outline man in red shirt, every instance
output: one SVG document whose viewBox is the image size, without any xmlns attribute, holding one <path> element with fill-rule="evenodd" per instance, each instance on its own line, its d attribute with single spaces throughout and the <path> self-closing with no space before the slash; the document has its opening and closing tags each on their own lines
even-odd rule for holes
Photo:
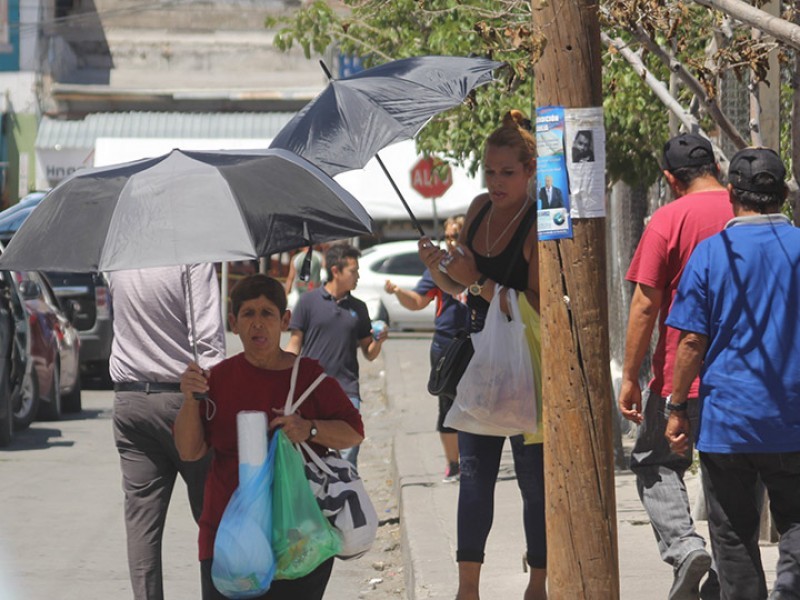
<svg viewBox="0 0 800 600">
<path fill-rule="evenodd" d="M 666 421 L 664 413 L 671 391 L 673 369 L 680 332 L 667 327 L 665 322 L 684 268 L 693 250 L 700 241 L 719 232 L 733 216 L 727 191 L 718 181 L 719 171 L 711 144 L 706 139 L 694 134 L 683 134 L 668 141 L 664 148 L 664 175 L 677 199 L 656 211 L 645 229 L 626 276 L 635 286 L 629 317 L 619 405 L 622 415 L 640 426 L 630 465 L 636 476 L 640 498 L 650 518 L 662 559 L 674 568 L 674 580 L 668 598 L 672 600 L 705 600 L 719 597 L 717 577 L 712 573 L 700 591 L 699 584 L 711 566 L 712 558 L 705 548 L 705 540 L 695 531 L 683 478 L 691 462 L 691 451 L 687 456 L 672 454 L 664 436 Z M 657 317 L 659 337 L 652 361 L 653 377 L 643 403 L 639 375 Z M 697 431 L 698 402 L 689 402 L 688 409 L 693 431 Z M 699 380 L 694 380 L 689 395 L 693 399 L 699 395 Z"/>
</svg>

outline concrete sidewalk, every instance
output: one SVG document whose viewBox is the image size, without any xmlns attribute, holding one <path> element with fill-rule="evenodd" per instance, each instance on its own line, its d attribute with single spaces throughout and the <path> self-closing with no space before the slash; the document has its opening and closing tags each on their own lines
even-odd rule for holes
<svg viewBox="0 0 800 600">
<path fill-rule="evenodd" d="M 400 413 L 399 425 L 394 441 L 394 455 L 398 486 L 405 561 L 407 597 L 411 600 L 434 598 L 453 599 L 457 588 L 456 545 L 456 514 L 458 483 L 442 483 L 444 461 L 438 435 L 434 430 L 438 402 L 426 392 L 428 368 L 420 368 L 423 347 L 427 358 L 427 346 L 421 346 L 421 340 L 395 337 L 383 349 L 388 397 L 391 409 Z M 672 582 L 672 569 L 661 561 L 647 515 L 642 507 L 637 494 L 634 476 L 629 470 L 616 473 L 616 490 L 621 600 L 645 600 L 666 598 Z M 495 494 L 494 524 L 488 542 L 482 577 L 482 592 L 485 597 L 515 599 L 522 597 L 529 576 L 523 571 L 524 534 L 522 528 L 522 509 L 511 458 L 510 445 L 506 444 Z M 777 544 L 762 544 L 762 557 L 769 584 L 773 583 L 777 554 Z M 696 476 L 690 474 L 686 479 L 691 499 L 695 496 L 699 482 Z M 706 522 L 700 522 L 697 529 L 708 539 Z"/>
</svg>

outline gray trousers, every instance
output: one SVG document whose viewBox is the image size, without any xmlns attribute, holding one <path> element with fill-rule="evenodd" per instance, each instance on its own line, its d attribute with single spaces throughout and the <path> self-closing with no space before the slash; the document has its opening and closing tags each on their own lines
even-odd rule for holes
<svg viewBox="0 0 800 600">
<path fill-rule="evenodd" d="M 676 569 L 690 552 L 705 548 L 705 540 L 696 531 L 691 515 L 689 501 L 683 477 L 687 468 L 691 465 L 691 452 L 687 457 L 673 454 L 665 437 L 666 421 L 664 414 L 665 398 L 648 393 L 643 398 L 644 416 L 632 454 L 630 468 L 637 476 L 637 487 L 641 501 L 651 521 L 662 559 Z M 696 433 L 699 419 L 699 403 L 693 399 L 688 406 L 692 434 Z"/>
<path fill-rule="evenodd" d="M 182 393 L 117 392 L 115 396 L 113 418 L 115 442 L 120 456 L 129 567 L 134 600 L 163 600 L 162 563 L 162 540 L 167 511 L 177 474 L 181 475 L 187 486 L 191 509 L 196 522 L 201 516 L 206 472 L 210 463 L 210 454 L 202 460 L 194 462 L 181 462 L 173 440 L 172 427 L 183 400 Z"/>
</svg>

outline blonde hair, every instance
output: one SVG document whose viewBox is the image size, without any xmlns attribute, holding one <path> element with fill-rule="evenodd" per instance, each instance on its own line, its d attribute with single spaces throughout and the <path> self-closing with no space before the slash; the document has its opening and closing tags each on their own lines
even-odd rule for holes
<svg viewBox="0 0 800 600">
<path fill-rule="evenodd" d="M 445 230 L 452 225 L 458 225 L 459 232 L 463 227 L 465 222 L 465 215 L 460 214 L 449 217 L 444 221 L 443 228 Z"/>
<path fill-rule="evenodd" d="M 526 165 L 536 158 L 536 142 L 530 130 L 531 126 L 531 121 L 525 117 L 521 111 L 514 109 L 505 114 L 501 126 L 489 135 L 486 142 L 486 147 L 507 147 L 517 150 L 519 161 Z"/>
</svg>

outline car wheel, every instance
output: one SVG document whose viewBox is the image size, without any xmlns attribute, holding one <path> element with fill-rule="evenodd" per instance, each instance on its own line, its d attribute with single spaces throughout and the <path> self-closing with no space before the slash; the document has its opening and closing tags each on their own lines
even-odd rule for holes
<svg viewBox="0 0 800 600">
<path fill-rule="evenodd" d="M 391 324 L 388 311 L 382 301 L 379 305 L 377 316 L 378 314 L 378 320 L 383 320 L 386 324 L 388 328 Z"/>
<path fill-rule="evenodd" d="M 0 411 L 0 447 L 6 447 L 11 443 L 13 436 L 14 421 L 13 404 L 11 390 L 11 386 L 8 377 L 8 366 L 7 364 L 4 375 L 0 384 L 0 403 L 5 404 Z"/>
<path fill-rule="evenodd" d="M 73 390 L 69 393 L 63 396 L 62 401 L 62 409 L 64 413 L 79 413 L 82 409 L 82 391 L 81 378 L 77 377 Z"/>
<path fill-rule="evenodd" d="M 35 373 L 32 368 L 29 368 L 24 375 L 20 384 L 12 393 L 12 404 L 15 408 L 14 411 L 14 427 L 17 431 L 26 429 L 33 421 L 37 414 L 39 403 L 39 390 L 38 381 Z"/>
<path fill-rule="evenodd" d="M 62 398 L 60 386 L 60 365 L 56 363 L 53 369 L 53 378 L 51 388 L 51 396 L 49 401 L 41 402 L 39 406 L 38 416 L 39 420 L 54 421 L 60 420 L 62 413 Z"/>
</svg>

